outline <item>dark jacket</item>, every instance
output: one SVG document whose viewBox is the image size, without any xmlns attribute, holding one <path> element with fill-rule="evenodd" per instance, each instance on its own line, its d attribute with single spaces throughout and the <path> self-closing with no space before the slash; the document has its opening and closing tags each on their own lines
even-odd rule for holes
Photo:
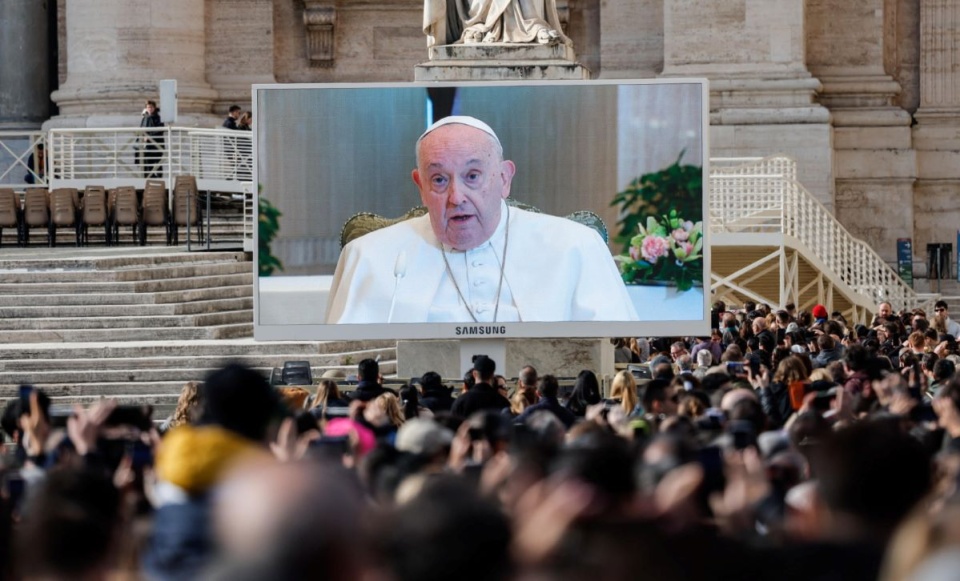
<svg viewBox="0 0 960 581">
<path fill-rule="evenodd" d="M 360 381 L 355 389 L 349 396 L 350 401 L 357 401 L 368 402 L 385 393 L 391 393 L 397 395 L 395 390 L 385 388 L 378 383 L 374 382 Z"/>
<path fill-rule="evenodd" d="M 825 367 L 832 362 L 841 360 L 843 355 L 842 348 L 839 347 L 834 349 L 825 349 L 820 351 L 814 359 L 814 367 L 819 368 Z"/>
<path fill-rule="evenodd" d="M 551 412 L 569 429 L 576 420 L 576 416 L 569 410 L 563 407 L 555 397 L 542 396 L 539 402 L 527 407 L 516 420 L 520 421 L 524 421 L 537 412 L 543 410 Z"/>
<path fill-rule="evenodd" d="M 445 387 L 429 389 L 425 391 L 419 403 L 435 413 L 440 412 L 446 412 L 450 411 L 455 401 L 452 395 L 452 389 Z"/>
<path fill-rule="evenodd" d="M 765 413 L 773 424 L 778 428 L 783 426 L 784 424 L 794 412 L 790 401 L 789 390 L 786 384 L 778 382 L 771 382 L 769 386 L 760 390 L 760 395 L 761 405 Z"/>
<path fill-rule="evenodd" d="M 455 400 L 451 409 L 452 413 L 463 418 L 467 418 L 477 411 L 490 410 L 499 412 L 504 408 L 510 408 L 510 402 L 495 389 L 490 385 L 486 383 L 477 383 L 469 390 L 461 395 Z"/>
<path fill-rule="evenodd" d="M 229 116 L 223 121 L 222 127 L 233 130 L 239 129 L 238 128 L 236 121 L 233 117 Z"/>
</svg>

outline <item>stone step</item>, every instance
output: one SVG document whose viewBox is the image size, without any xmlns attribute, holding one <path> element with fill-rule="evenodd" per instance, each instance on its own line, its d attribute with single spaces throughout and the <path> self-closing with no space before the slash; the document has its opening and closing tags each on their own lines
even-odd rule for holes
<svg viewBox="0 0 960 581">
<path fill-rule="evenodd" d="M 198 276 L 193 277 L 133 282 L 98 282 L 58 283 L 52 282 L 30 283 L 0 283 L 0 294 L 7 295 L 41 294 L 116 293 L 127 292 L 134 293 L 157 292 L 249 284 L 253 282 L 253 271 L 247 273 L 226 275 Z"/>
<path fill-rule="evenodd" d="M 58 284 L 84 282 L 135 282 L 177 278 L 239 274 L 253 271 L 253 262 L 227 262 L 225 263 L 191 264 L 179 266 L 161 266 L 119 270 L 71 270 L 19 270 L 1 271 L 4 283 L 14 283 L 35 284 L 53 282 Z"/>
<path fill-rule="evenodd" d="M 16 318 L 0 319 L 0 330 L 65 330 L 88 329 L 128 329 L 149 328 L 200 327 L 247 322 L 253 324 L 253 309 L 238 310 L 187 315 L 98 316 L 59 318 Z"/>
<path fill-rule="evenodd" d="M 255 354 L 284 356 L 288 360 L 319 354 L 351 353 L 377 349 L 396 349 L 396 342 L 388 340 L 305 342 L 256 342 L 249 338 L 222 341 L 204 340 L 186 343 L 151 340 L 127 343 L 93 344 L 63 344 L 59 343 L 31 345 L 0 344 L 0 365 L 7 365 L 13 361 L 36 360 L 84 359 L 93 360 L 186 357 L 221 357 L 225 359 Z M 356 365 L 362 357 L 358 357 L 346 364 Z"/>
<path fill-rule="evenodd" d="M 497 61 L 455 61 L 451 60 L 423 63 L 415 65 L 415 81 L 443 81 L 466 80 L 487 81 L 504 80 L 589 80 L 589 71 L 580 64 L 557 60 L 545 61 L 517 61 L 508 65 Z"/>
<path fill-rule="evenodd" d="M 206 300 L 182 303 L 117 305 L 117 304 L 37 306 L 25 307 L 0 307 L 0 325 L 7 319 L 27 319 L 48 318 L 69 319 L 91 317 L 121 317 L 140 316 L 185 315 L 253 309 L 253 297 L 241 297 L 239 298 Z"/>
<path fill-rule="evenodd" d="M 151 357 L 68 359 L 64 358 L 24 359 L 9 361 L 0 361 L 0 372 L 33 374 L 49 372 L 66 371 L 75 372 L 98 371 L 163 369 L 172 367 L 180 369 L 207 369 L 218 368 L 231 361 L 238 361 L 252 367 L 267 369 L 281 367 L 285 361 L 308 361 L 316 378 L 326 369 L 342 369 L 346 375 L 357 373 L 357 364 L 361 359 L 381 357 L 382 362 L 396 358 L 396 348 L 387 347 L 355 351 L 324 353 L 279 353 L 267 354 L 257 353 L 204 356 L 200 355 Z M 3 384 L 14 381 L 3 379 Z M 25 381 L 17 378 L 16 382 Z"/>
<path fill-rule="evenodd" d="M 173 250 L 169 248 L 152 248 L 143 247 L 135 249 L 115 248 L 101 248 L 59 249 L 53 250 L 5 248 L 0 257 L 0 270 L 15 269 L 92 269 L 108 270 L 138 268 L 150 266 L 189 264 L 216 264 L 233 261 L 242 262 L 249 262 L 253 259 L 247 253 L 218 251 L 206 252 L 192 252 Z"/>
<path fill-rule="evenodd" d="M 9 371 L 0 372 L 0 398 L 18 396 L 17 385 L 28 383 L 39 386 L 50 395 L 121 395 L 156 391 L 160 383 L 173 385 L 171 392 L 178 393 L 185 381 L 200 381 L 208 374 L 223 366 L 227 362 L 207 360 L 216 364 L 209 367 L 136 368 L 132 366 L 128 369 L 104 370 L 21 371 L 17 372 Z M 253 366 L 249 360 L 244 360 L 246 364 L 250 365 L 269 377 L 273 368 L 282 366 L 282 361 L 271 361 L 269 365 Z M 342 366 L 312 366 L 312 373 L 317 380 L 326 369 L 346 369 Z M 381 374 L 395 373 L 396 361 L 381 361 Z M 46 386 L 58 386 L 56 392 Z M 353 366 L 351 373 L 355 373 L 357 367 Z"/>
<path fill-rule="evenodd" d="M 111 293 L 89 294 L 50 294 L 28 295 L 0 295 L 0 307 L 15 307 L 19 308 L 23 305 L 34 307 L 82 305 L 132 305 L 188 303 L 198 301 L 252 297 L 253 289 L 251 283 L 233 286 L 152 293 Z"/>
<path fill-rule="evenodd" d="M 218 339 L 252 337 L 253 327 L 252 322 L 230 324 L 206 327 L 143 328 L 121 329 L 79 329 L 57 330 L 0 330 L 0 344 L 9 343 L 86 342 L 131 341 L 148 341 L 152 340 L 183 341 L 206 339 Z"/>
</svg>

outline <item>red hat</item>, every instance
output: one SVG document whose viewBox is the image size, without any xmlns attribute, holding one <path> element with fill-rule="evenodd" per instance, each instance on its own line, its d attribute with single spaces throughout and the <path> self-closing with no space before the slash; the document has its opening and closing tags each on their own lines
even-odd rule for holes
<svg viewBox="0 0 960 581">
<path fill-rule="evenodd" d="M 828 313 L 825 307 L 820 304 L 818 304 L 813 307 L 812 311 L 812 315 L 813 315 L 815 319 L 824 319 L 828 318 Z"/>
</svg>

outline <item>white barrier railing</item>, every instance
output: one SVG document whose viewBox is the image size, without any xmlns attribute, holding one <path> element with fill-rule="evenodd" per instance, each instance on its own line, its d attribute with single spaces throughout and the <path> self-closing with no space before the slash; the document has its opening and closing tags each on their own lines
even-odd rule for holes
<svg viewBox="0 0 960 581">
<path fill-rule="evenodd" d="M 866 297 L 875 304 L 886 301 L 904 308 L 923 307 L 933 299 L 918 294 L 868 245 L 852 236 L 829 211 L 796 180 L 796 162 L 785 156 L 772 156 L 767 158 L 747 158 L 739 160 L 711 160 L 710 187 L 710 230 L 715 233 L 741 233 L 745 232 L 780 233 L 793 237 L 813 252 L 832 273 L 854 291 Z"/>
<path fill-rule="evenodd" d="M 252 132 L 242 131 L 172 127 L 152 128 L 54 129 L 49 130 L 47 152 L 50 165 L 47 180 L 50 187 L 84 187 L 92 183 L 109 187 L 131 185 L 139 188 L 147 178 L 165 180 L 171 189 L 176 175 L 194 175 L 199 189 L 226 192 L 242 192 L 241 182 L 252 179 Z"/>
<path fill-rule="evenodd" d="M 45 133 L 38 131 L 0 131 L 0 186 L 7 187 L 22 187 L 26 185 L 46 185 L 46 180 L 44 168 L 46 167 L 45 142 Z"/>
</svg>

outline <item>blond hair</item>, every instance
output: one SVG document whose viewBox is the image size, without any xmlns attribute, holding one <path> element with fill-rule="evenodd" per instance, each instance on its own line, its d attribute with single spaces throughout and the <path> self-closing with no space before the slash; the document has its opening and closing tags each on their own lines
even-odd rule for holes
<svg viewBox="0 0 960 581">
<path fill-rule="evenodd" d="M 614 378 L 611 387 L 611 398 L 615 400 L 620 400 L 622 407 L 627 414 L 631 414 L 637 406 L 639 401 L 636 382 L 631 372 L 625 370 L 619 372 Z"/>
<path fill-rule="evenodd" d="M 396 396 L 388 392 L 376 397 L 375 402 L 380 405 L 385 415 L 393 426 L 398 428 L 404 424 L 405 418 Z"/>
<path fill-rule="evenodd" d="M 200 408 L 201 398 L 200 390 L 201 382 L 195 381 L 189 381 L 183 387 L 179 396 L 176 408 L 169 423 L 169 428 L 171 428 L 190 423 L 195 420 Z"/>
</svg>

